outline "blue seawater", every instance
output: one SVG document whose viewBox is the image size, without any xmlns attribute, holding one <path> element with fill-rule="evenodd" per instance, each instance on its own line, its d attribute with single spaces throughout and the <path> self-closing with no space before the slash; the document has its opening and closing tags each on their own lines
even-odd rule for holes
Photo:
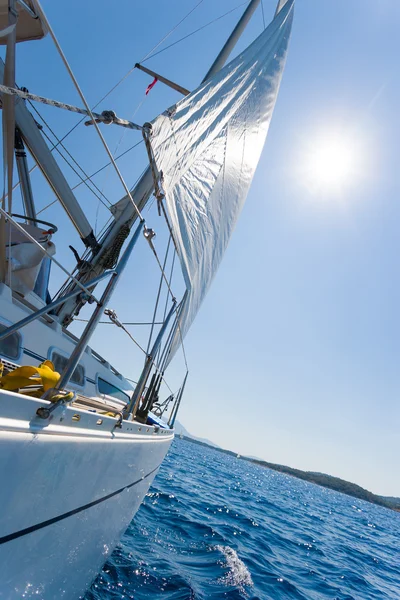
<svg viewBox="0 0 400 600">
<path fill-rule="evenodd" d="M 131 599 L 200 600 L 216 599 L 246 600 L 320 600 L 325 599 L 348 600 L 400 600 L 400 514 L 238 459 L 215 450 L 178 439 L 174 444 L 141 508 L 116 549 L 86 595 L 85 600 Z"/>
</svg>

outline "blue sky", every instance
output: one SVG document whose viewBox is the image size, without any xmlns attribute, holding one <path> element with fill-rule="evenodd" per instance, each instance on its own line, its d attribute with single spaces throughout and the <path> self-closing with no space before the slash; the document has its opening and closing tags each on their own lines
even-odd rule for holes
<svg viewBox="0 0 400 600">
<path fill-rule="evenodd" d="M 398 269 L 399 178 L 398 174 L 400 85 L 398 75 L 400 2 L 391 0 L 298 0 L 287 64 L 269 135 L 247 202 L 215 282 L 186 340 L 190 374 L 179 418 L 190 432 L 237 452 L 304 469 L 330 473 L 358 483 L 376 493 L 400 495 L 398 464 L 400 412 L 398 363 L 400 358 L 398 309 L 400 297 Z M 92 106 L 197 3 L 191 0 L 172 0 L 168 3 L 121 1 L 113 11 L 108 1 L 68 2 L 68 7 L 43 0 L 43 5 L 86 96 Z M 192 90 L 201 79 L 241 13 L 242 7 L 199 33 L 148 61 L 146 65 Z M 73 103 L 80 103 L 48 39 L 18 47 L 17 82 L 35 93 Z M 143 93 L 151 79 L 136 70 L 100 108 L 109 108 L 140 123 L 149 120 L 178 99 L 177 94 L 158 83 L 146 99 Z M 142 244 L 112 304 L 122 321 L 150 318 L 153 305 L 144 294 L 157 288 L 157 272 L 147 268 L 148 250 Z M 355 171 L 347 181 L 316 185 L 309 172 L 310 156 L 333 134 L 345 146 L 351 140 Z M 128 376 L 136 377 L 143 362 L 123 333 L 105 325 L 96 334 L 93 345 Z M 68 138 L 67 147 L 90 173 L 108 161 L 92 130 L 81 126 Z M 225 0 L 203 0 L 189 18 L 160 46 L 159 50 L 238 5 Z M 53 206 L 41 215 L 62 225 L 56 239 L 59 259 L 72 266 L 72 257 L 65 247 L 71 242 L 82 248 L 59 207 Z M 146 162 L 142 145 L 119 162 L 129 186 L 133 184 Z M 140 139 L 139 134 L 110 127 L 104 132 L 112 150 L 122 151 Z M 58 134 L 63 134 L 77 121 L 75 116 L 46 108 L 41 111 Z M 92 222 L 104 223 L 106 212 L 81 186 L 77 196 Z M 124 193 L 111 170 L 95 179 L 113 203 Z M 257 10 L 235 53 L 263 30 L 261 9 Z M 40 208 L 52 201 L 52 195 L 37 173 L 33 178 Z M 157 243 L 161 254 L 166 238 L 154 209 L 145 214 L 149 225 L 157 229 Z M 175 390 L 184 374 L 182 360 L 179 356 L 169 372 L 171 385 Z M 263 0 L 266 20 L 272 18 L 274 2 Z M 77 183 L 76 176 L 68 173 L 71 183 Z M 144 331 L 133 332 L 144 341 Z M 63 279 L 54 272 L 56 284 Z"/>
</svg>

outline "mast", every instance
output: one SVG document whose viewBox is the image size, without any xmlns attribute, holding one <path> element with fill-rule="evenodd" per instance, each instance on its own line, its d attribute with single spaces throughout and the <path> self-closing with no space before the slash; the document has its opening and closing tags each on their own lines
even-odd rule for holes
<svg viewBox="0 0 400 600">
<path fill-rule="evenodd" d="M 284 6 L 287 2 L 289 0 L 278 0 L 277 8 L 276 9 L 274 17 L 275 16 L 276 16 Z"/>
<path fill-rule="evenodd" d="M 230 54 L 241 36 L 251 17 L 260 3 L 260 0 L 251 0 L 237 24 L 232 32 L 218 55 L 202 81 L 202 83 L 207 80 L 224 66 Z"/>
<path fill-rule="evenodd" d="M 21 188 L 21 192 L 26 216 L 30 219 L 36 219 L 37 217 L 33 196 L 26 154 L 23 140 L 18 128 L 16 126 L 15 135 L 15 155 L 17 167 Z"/>
</svg>

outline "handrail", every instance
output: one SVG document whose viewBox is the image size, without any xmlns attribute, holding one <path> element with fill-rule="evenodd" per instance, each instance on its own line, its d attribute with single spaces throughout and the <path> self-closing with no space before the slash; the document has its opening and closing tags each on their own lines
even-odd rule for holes
<svg viewBox="0 0 400 600">
<path fill-rule="evenodd" d="M 63 296 L 41 308 L 11 326 L 0 332 L 0 341 L 17 331 L 26 325 L 61 305 L 67 300 L 79 294 L 84 294 L 85 293 L 79 288 Z M 87 283 L 87 287 L 95 285 L 107 277 L 114 274 L 116 270 L 109 270 L 88 282 Z"/>
<path fill-rule="evenodd" d="M 52 231 L 53 234 L 57 232 L 59 228 L 55 225 L 49 222 L 39 219 L 27 216 L 28 215 L 22 215 L 14 213 L 13 214 L 12 212 L 11 217 L 15 218 L 14 217 L 23 219 L 27 221 L 31 221 L 35 223 L 39 223 L 51 227 Z"/>
</svg>

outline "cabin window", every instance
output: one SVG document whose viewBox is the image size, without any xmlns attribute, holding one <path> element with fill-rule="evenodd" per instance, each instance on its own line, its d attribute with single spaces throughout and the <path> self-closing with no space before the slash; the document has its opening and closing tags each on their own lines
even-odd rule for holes
<svg viewBox="0 0 400 600">
<path fill-rule="evenodd" d="M 117 387 L 103 379 L 98 376 L 98 389 L 100 394 L 111 396 L 125 402 L 129 402 L 130 398 L 128 394 L 121 390 Z"/>
<path fill-rule="evenodd" d="M 85 386 L 85 372 L 84 367 L 80 364 L 78 364 L 73 373 L 71 377 L 70 382 L 80 386 Z M 62 373 L 66 366 L 69 359 L 66 357 L 54 351 L 51 359 L 57 372 Z"/>
<path fill-rule="evenodd" d="M 18 359 L 20 355 L 21 347 L 21 337 L 19 333 L 15 332 L 0 341 L 0 354 L 8 358 L 13 359 Z M 0 323 L 0 332 L 4 331 L 8 326 Z"/>
</svg>

